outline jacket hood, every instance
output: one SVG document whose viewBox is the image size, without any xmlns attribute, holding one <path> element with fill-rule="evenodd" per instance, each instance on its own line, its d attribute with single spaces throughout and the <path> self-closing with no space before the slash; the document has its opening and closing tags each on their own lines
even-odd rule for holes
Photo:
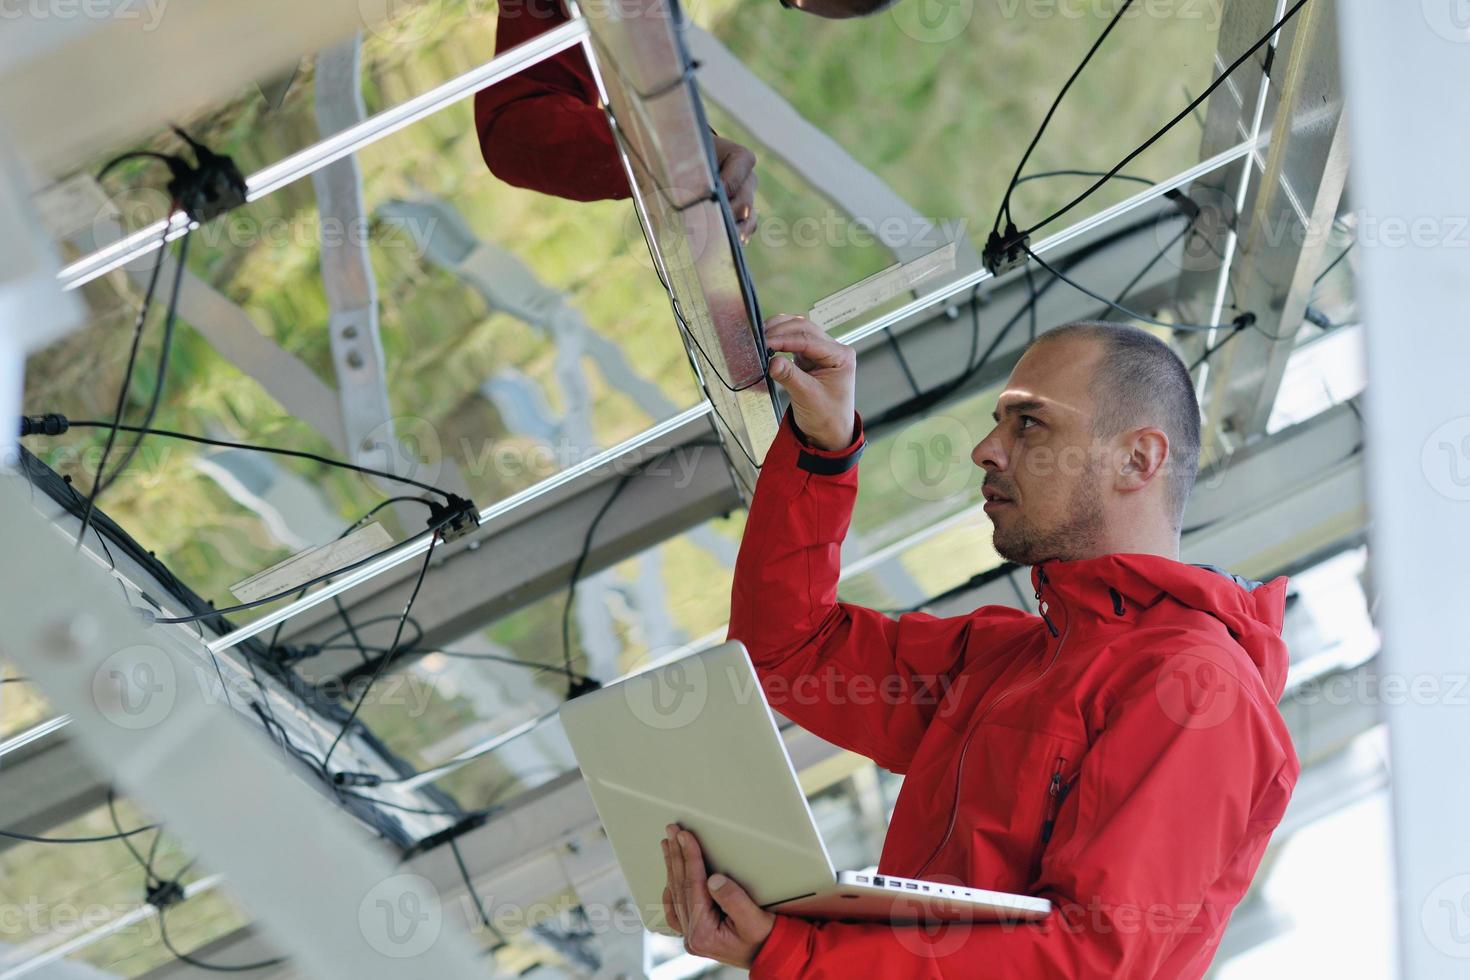
<svg viewBox="0 0 1470 980">
<path fill-rule="evenodd" d="M 1282 575 L 1263 584 L 1234 575 L 1217 566 L 1184 563 L 1156 555 L 1119 553 L 1072 561 L 1049 560 L 1032 567 L 1032 584 L 1039 594 L 1045 586 L 1056 591 L 1062 601 L 1080 604 L 1103 616 L 1123 615 L 1128 602 L 1138 609 L 1151 607 L 1166 596 L 1185 606 L 1213 616 L 1223 624 L 1252 660 L 1273 700 L 1283 694 L 1290 657 L 1282 636 L 1288 578 Z"/>
</svg>

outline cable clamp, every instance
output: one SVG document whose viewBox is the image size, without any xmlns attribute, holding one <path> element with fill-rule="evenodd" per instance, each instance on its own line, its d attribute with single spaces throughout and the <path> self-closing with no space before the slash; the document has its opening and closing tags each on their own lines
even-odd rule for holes
<svg viewBox="0 0 1470 980">
<path fill-rule="evenodd" d="M 427 523 L 431 530 L 437 530 L 442 541 L 449 542 L 472 533 L 479 527 L 479 512 L 472 501 L 449 493 L 445 503 L 430 501 L 430 515 Z"/>
<path fill-rule="evenodd" d="M 999 276 L 1014 269 L 1024 267 L 1028 261 L 1029 235 L 1021 234 L 1013 222 L 1008 222 L 1004 236 L 992 230 L 982 253 L 982 262 L 985 268 L 995 276 Z"/>
</svg>

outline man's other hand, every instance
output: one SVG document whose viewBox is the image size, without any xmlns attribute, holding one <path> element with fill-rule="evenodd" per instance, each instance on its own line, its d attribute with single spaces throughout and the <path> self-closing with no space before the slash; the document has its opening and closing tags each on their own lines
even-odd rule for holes
<svg viewBox="0 0 1470 980">
<path fill-rule="evenodd" d="M 664 914 L 671 927 L 682 935 L 686 952 L 748 970 L 774 926 L 776 916 L 760 908 L 740 886 L 722 874 L 707 876 L 702 852 L 695 835 L 670 823 L 661 844 L 666 868 L 667 884 L 663 894 Z"/>
<path fill-rule="evenodd" d="M 740 144 L 716 135 L 714 139 L 714 144 L 719 173 L 732 209 L 742 244 L 748 242 L 756 227 L 755 196 L 758 180 L 755 170 L 756 158 L 753 152 Z"/>
<path fill-rule="evenodd" d="M 766 345 L 774 351 L 794 353 L 794 359 L 771 358 L 770 374 L 790 395 L 794 421 L 813 446 L 832 451 L 846 449 L 854 439 L 856 354 L 853 348 L 830 338 L 821 328 L 802 316 L 780 315 L 765 320 Z"/>
</svg>

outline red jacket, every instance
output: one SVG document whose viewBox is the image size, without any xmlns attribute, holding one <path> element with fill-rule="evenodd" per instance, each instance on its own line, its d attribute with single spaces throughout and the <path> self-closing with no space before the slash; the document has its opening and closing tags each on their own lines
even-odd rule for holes
<svg viewBox="0 0 1470 980">
<path fill-rule="evenodd" d="M 476 127 L 485 163 L 498 178 L 512 185 L 578 201 L 625 198 L 630 196 L 627 180 L 587 60 L 579 47 L 568 49 L 476 94 L 474 103 Z M 567 21 L 560 0 L 500 0 L 495 44 L 497 54 Z"/>
<path fill-rule="evenodd" d="M 836 601 L 840 545 L 847 531 L 857 487 L 857 469 L 826 476 L 845 453 L 805 448 L 788 414 L 761 470 L 736 568 L 729 636 L 745 641 L 773 707 L 820 736 L 905 776 L 878 868 L 889 874 L 1044 896 L 1054 903 L 1053 915 L 1038 924 L 918 927 L 807 921 L 781 915 L 750 971 L 755 978 L 942 977 L 1196 978 L 1204 975 L 1233 907 L 1241 901 L 1300 772 L 1287 729 L 1275 705 L 1283 690 L 1289 656 L 1281 638 L 1286 578 L 1248 590 L 1223 573 L 1151 555 L 1121 554 L 1037 565 L 1030 572 L 1042 616 L 994 605 L 951 619 L 915 613 L 898 618 Z"/>
</svg>

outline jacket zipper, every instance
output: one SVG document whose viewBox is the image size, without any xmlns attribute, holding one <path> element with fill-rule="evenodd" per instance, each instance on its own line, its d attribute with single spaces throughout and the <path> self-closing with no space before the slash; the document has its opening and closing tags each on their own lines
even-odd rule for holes
<svg viewBox="0 0 1470 980">
<path fill-rule="evenodd" d="M 1073 784 L 1062 780 L 1062 772 L 1066 762 L 1065 758 L 1059 756 L 1048 787 L 1048 803 L 1045 818 L 1042 827 L 1041 839 L 1044 844 L 1051 840 L 1059 810 Z"/>
<path fill-rule="evenodd" d="M 1057 661 L 1070 629 L 1071 614 L 1068 609 L 1064 627 L 1051 658 L 1038 674 L 1027 681 L 1014 684 L 992 699 L 969 729 L 959 757 L 955 780 L 955 790 L 950 820 L 944 836 L 920 868 L 911 877 L 918 878 L 940 852 L 952 836 L 957 819 L 964 772 L 964 762 L 975 732 L 994 709 L 1011 695 L 1034 685 L 1040 681 Z M 1042 593 L 1038 589 L 1035 595 L 1039 601 Z M 1046 581 L 1043 573 L 1040 577 L 1044 585 Z"/>
</svg>

